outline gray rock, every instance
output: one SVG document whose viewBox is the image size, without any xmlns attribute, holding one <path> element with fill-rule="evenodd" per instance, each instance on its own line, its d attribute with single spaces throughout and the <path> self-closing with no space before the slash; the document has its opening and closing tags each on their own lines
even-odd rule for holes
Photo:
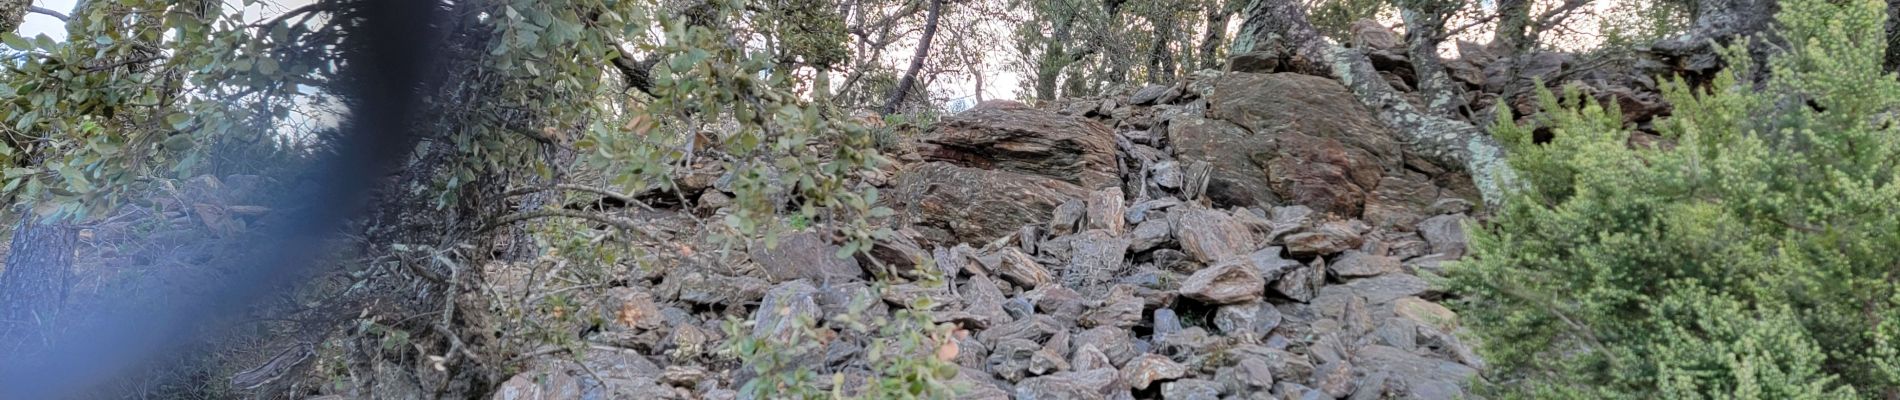
<svg viewBox="0 0 1900 400">
<path fill-rule="evenodd" d="M 1312 219 L 1315 213 L 1311 208 L 1301 205 L 1291 205 L 1293 206 L 1276 207 L 1272 208 L 1269 218 L 1269 231 L 1267 235 L 1267 240 L 1279 240 L 1287 234 L 1306 229 L 1313 223 Z"/>
<path fill-rule="evenodd" d="M 1183 329 L 1180 319 L 1172 309 L 1165 308 L 1155 310 L 1153 320 L 1153 337 L 1160 338 L 1173 334 L 1178 333 Z"/>
<path fill-rule="evenodd" d="M 1376 277 L 1354 280 L 1344 285 L 1362 296 L 1371 304 L 1385 304 L 1401 298 L 1412 297 L 1427 293 L 1431 285 L 1423 279 L 1415 276 L 1403 274 L 1391 274 Z"/>
<path fill-rule="evenodd" d="M 1333 260 L 1329 265 L 1329 269 L 1334 276 L 1345 278 L 1361 278 L 1402 272 L 1401 262 L 1397 258 L 1369 254 L 1356 250 L 1348 250 L 1339 257 Z"/>
<path fill-rule="evenodd" d="M 1273 284 L 1274 291 L 1290 299 L 1302 302 L 1311 301 L 1317 293 L 1318 282 L 1324 279 L 1321 267 L 1313 266 L 1302 266 L 1289 271 Z"/>
<path fill-rule="evenodd" d="M 1417 345 L 1417 333 L 1419 329 L 1418 325 L 1412 321 L 1400 318 L 1385 319 L 1378 328 L 1373 332 L 1379 343 L 1396 348 L 1409 351 L 1415 349 Z"/>
<path fill-rule="evenodd" d="M 1170 224 L 1164 220 L 1146 220 L 1137 225 L 1133 232 L 1129 252 L 1140 253 L 1172 241 Z"/>
<path fill-rule="evenodd" d="M 1401 398 L 1416 399 L 1436 399 L 1467 398 L 1471 396 L 1463 385 L 1478 374 L 1476 369 L 1455 362 L 1433 359 L 1388 346 L 1372 345 L 1360 348 L 1354 355 L 1353 365 L 1365 366 L 1369 373 L 1388 372 L 1388 382 L 1405 389 Z"/>
<path fill-rule="evenodd" d="M 1078 232 L 1081 227 L 1081 223 L 1087 214 L 1087 201 L 1080 199 L 1072 199 L 1060 204 L 1053 210 L 1053 214 L 1046 229 L 1050 235 L 1059 236 L 1068 235 Z"/>
<path fill-rule="evenodd" d="M 768 247 L 762 241 L 754 243 L 751 249 L 751 258 L 762 267 L 775 283 L 799 279 L 804 279 L 819 283 L 847 281 L 860 279 L 864 272 L 855 258 L 840 258 L 836 256 L 838 247 L 824 240 L 816 232 L 802 231 L 782 237 L 775 247 Z"/>
<path fill-rule="evenodd" d="M 1106 327 L 1098 327 L 1082 331 L 1074 336 L 1074 342 L 1078 344 L 1087 344 L 1096 346 L 1102 353 L 1106 355 L 1111 363 L 1116 366 L 1124 365 L 1131 360 L 1145 351 L 1137 348 L 1137 343 L 1129 330 Z"/>
<path fill-rule="evenodd" d="M 999 377 L 1011 382 L 1019 382 L 1029 376 L 1032 362 L 1043 346 L 1030 340 L 1012 338 L 1001 341 L 992 347 L 987 362 L 987 369 Z"/>
<path fill-rule="evenodd" d="M 1220 400 L 1220 395 L 1219 385 L 1212 381 L 1196 379 L 1185 379 L 1162 383 L 1162 399 L 1167 400 Z"/>
<path fill-rule="evenodd" d="M 822 317 L 821 310 L 816 301 L 818 289 L 803 281 L 791 281 L 773 287 L 755 312 L 753 318 L 755 324 L 753 332 L 754 336 L 789 340 L 795 336 L 802 327 L 818 322 Z"/>
<path fill-rule="evenodd" d="M 1072 257 L 1068 265 L 1061 273 L 1060 279 L 1063 285 L 1085 295 L 1100 296 L 1114 280 L 1123 265 L 1123 261 L 1130 244 L 1130 239 L 1117 237 L 1106 230 L 1094 229 L 1074 236 Z"/>
<path fill-rule="evenodd" d="M 986 277 L 974 276 L 963 284 L 959 290 L 964 304 L 963 311 L 975 315 L 983 317 L 993 324 L 1007 323 L 1015 319 L 1004 308 L 1006 297 L 1002 291 Z"/>
<path fill-rule="evenodd" d="M 1420 222 L 1417 227 L 1418 231 L 1432 247 L 1434 253 L 1442 253 L 1452 260 L 1461 257 L 1465 254 L 1469 241 L 1464 229 L 1469 218 L 1461 214 L 1435 216 Z"/>
<path fill-rule="evenodd" d="M 1230 304 L 1259 299 L 1263 294 L 1266 283 L 1260 275 L 1260 271 L 1247 264 L 1230 263 L 1208 268 L 1196 272 L 1183 282 L 1179 292 L 1182 296 L 1213 304 Z"/>
<path fill-rule="evenodd" d="M 1281 324 L 1284 318 L 1278 309 L 1270 304 L 1259 301 L 1225 305 L 1216 310 L 1214 321 L 1216 327 L 1226 336 L 1244 338 L 1250 341 L 1259 340 L 1265 337 Z"/>
<path fill-rule="evenodd" d="M 1120 374 L 1122 381 L 1128 384 L 1130 389 L 1141 390 L 1146 389 L 1156 382 L 1175 380 L 1181 378 L 1187 374 L 1187 367 L 1168 358 L 1157 354 L 1147 354 L 1135 358 L 1129 362 L 1121 369 Z"/>
<path fill-rule="evenodd" d="M 1130 97 L 1129 102 L 1132 105 L 1143 106 L 1155 104 L 1158 100 L 1170 91 L 1170 86 L 1154 84 L 1150 84 L 1138 90 Z"/>
<path fill-rule="evenodd" d="M 1025 380 L 1015 387 L 1016 399 L 1053 400 L 1089 400 L 1109 398 L 1123 387 L 1117 380 L 1118 375 L 1116 369 L 1103 368 L 1086 371 L 1059 373 Z"/>
<path fill-rule="evenodd" d="M 1163 188 L 1172 189 L 1179 188 L 1184 182 L 1184 176 L 1179 164 L 1172 160 L 1157 163 L 1150 167 L 1149 172 L 1152 182 Z"/>
</svg>

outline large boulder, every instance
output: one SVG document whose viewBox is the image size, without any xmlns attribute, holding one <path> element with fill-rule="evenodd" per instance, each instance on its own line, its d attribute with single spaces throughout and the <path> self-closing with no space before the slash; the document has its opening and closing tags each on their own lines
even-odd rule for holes
<svg viewBox="0 0 1900 400">
<path fill-rule="evenodd" d="M 1218 206 L 1270 206 L 1284 202 L 1307 205 L 1319 211 L 1357 218 L 1362 214 L 1368 197 L 1387 173 L 1401 170 L 1404 158 L 1399 142 L 1379 120 L 1337 81 L 1320 77 L 1288 73 L 1263 74 L 1230 72 L 1214 81 L 1208 97 L 1208 117 L 1179 117 L 1170 121 L 1168 133 L 1179 161 L 1204 161 L 1215 167 L 1208 178 L 1207 196 Z"/>
<path fill-rule="evenodd" d="M 968 167 L 1021 173 L 1049 177 L 1092 189 L 1118 185 L 1114 137 L 1109 127 L 1088 118 L 1059 114 L 1013 102 L 992 101 L 943 119 L 934 129 L 919 140 L 918 153 L 926 160 L 947 162 Z"/>
<path fill-rule="evenodd" d="M 902 214 L 920 234 L 922 241 L 934 243 L 985 243 L 1014 232 L 1026 225 L 1045 221 L 1057 205 L 1084 197 L 1089 192 L 1074 183 L 1039 175 L 964 167 L 941 162 L 929 162 L 910 166 L 900 173 L 890 207 Z"/>
<path fill-rule="evenodd" d="M 1185 115 L 1172 119 L 1168 125 L 1168 135 L 1176 156 L 1181 162 L 1202 161 L 1214 166 L 1209 175 L 1206 193 L 1216 206 L 1271 207 L 1280 201 L 1273 191 L 1267 178 L 1264 161 L 1272 159 L 1275 141 L 1268 135 L 1257 135 L 1235 124 L 1220 120 Z"/>
<path fill-rule="evenodd" d="M 1288 132 L 1297 132 L 1313 137 L 1337 140 L 1349 147 L 1365 151 L 1379 166 L 1396 167 L 1401 161 L 1401 145 L 1384 125 L 1343 86 L 1333 79 L 1317 76 L 1289 73 L 1262 74 L 1232 73 L 1219 78 L 1209 99 L 1209 116 L 1234 123 L 1258 135 L 1275 135 Z"/>
</svg>

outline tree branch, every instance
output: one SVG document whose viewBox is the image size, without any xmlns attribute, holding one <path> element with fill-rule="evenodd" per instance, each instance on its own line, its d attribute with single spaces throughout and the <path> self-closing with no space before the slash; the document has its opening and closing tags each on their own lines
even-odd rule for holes
<svg viewBox="0 0 1900 400">
<path fill-rule="evenodd" d="M 37 6 L 28 6 L 27 11 L 52 17 L 64 21 L 69 21 L 70 17 L 63 13 L 53 10 Z"/>
</svg>

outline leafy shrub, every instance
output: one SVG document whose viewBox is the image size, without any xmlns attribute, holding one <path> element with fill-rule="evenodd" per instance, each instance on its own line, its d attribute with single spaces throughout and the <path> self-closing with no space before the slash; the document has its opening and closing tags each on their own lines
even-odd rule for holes
<svg viewBox="0 0 1900 400">
<path fill-rule="evenodd" d="M 1549 144 L 1532 144 L 1531 127 L 1502 122 L 1496 134 L 1512 146 L 1512 164 L 1526 180 L 1489 227 L 1473 233 L 1473 259 L 1453 267 L 1449 285 L 1463 296 L 1461 309 L 1495 369 L 1489 380 L 1508 397 L 1553 398 L 1841 398 L 1892 395 L 1900 388 L 1900 291 L 1900 213 L 1900 185 L 1894 181 L 1900 150 L 1895 111 L 1900 109 L 1900 82 L 1882 72 L 1884 3 L 1872 1 L 1783 1 L 1777 24 L 1789 46 L 1768 63 L 1770 78 L 1758 84 L 1738 82 L 1750 63 L 1738 61 L 1709 88 L 1692 88 L 1678 81 L 1665 88 L 1675 115 L 1655 125 L 1670 145 L 1631 148 L 1617 108 L 1542 93 L 1547 112 L 1542 124 L 1556 134 Z M 1742 47 L 1732 47 L 1729 59 L 1746 60 Z"/>
</svg>

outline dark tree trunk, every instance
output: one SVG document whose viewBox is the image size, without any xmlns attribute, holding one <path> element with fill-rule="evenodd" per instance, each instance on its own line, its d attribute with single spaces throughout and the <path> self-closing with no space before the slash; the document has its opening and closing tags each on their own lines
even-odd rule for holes
<svg viewBox="0 0 1900 400">
<path fill-rule="evenodd" d="M 1053 22 L 1051 37 L 1047 38 L 1041 60 L 1037 68 L 1036 87 L 1036 95 L 1038 100 L 1044 101 L 1055 100 L 1060 74 L 1068 65 L 1074 62 L 1075 58 L 1065 53 L 1066 45 L 1071 39 L 1074 19 L 1073 14 L 1058 15 Z"/>
<path fill-rule="evenodd" d="M 1527 30 L 1530 24 L 1530 0 L 1498 0 L 1498 29 L 1493 33 L 1493 37 L 1490 47 L 1494 49 L 1516 49 L 1528 39 L 1528 34 Z"/>
<path fill-rule="evenodd" d="M 16 225 L 6 260 L 4 273 L 0 273 L 0 319 L 0 337 L 7 346 L 4 351 L 11 351 L 17 340 L 30 340 L 40 327 L 51 322 L 65 302 L 70 272 L 78 240 L 77 230 L 67 225 L 39 221 L 37 216 L 28 213 Z"/>
<path fill-rule="evenodd" d="M 1232 14 L 1233 10 L 1228 0 L 1209 0 L 1205 5 L 1207 28 L 1204 34 L 1199 50 L 1199 69 L 1217 68 L 1221 63 L 1222 58 L 1219 50 L 1226 45 L 1225 33 L 1227 29 L 1229 16 Z"/>
<path fill-rule="evenodd" d="M 910 64 L 906 72 L 899 81 L 887 100 L 880 110 L 882 114 L 893 114 L 905 100 L 915 83 L 928 57 L 931 45 L 937 30 L 944 0 L 931 0 L 926 11 L 925 23 L 920 40 Z"/>
<path fill-rule="evenodd" d="M 1152 42 L 1149 56 L 1147 80 L 1151 83 L 1159 83 L 1172 80 L 1175 74 L 1174 61 L 1174 55 L 1171 46 L 1177 23 L 1173 10 L 1160 11 L 1157 16 L 1151 20 L 1154 29 Z M 1172 5 L 1163 5 L 1163 7 L 1172 7 Z"/>
</svg>

